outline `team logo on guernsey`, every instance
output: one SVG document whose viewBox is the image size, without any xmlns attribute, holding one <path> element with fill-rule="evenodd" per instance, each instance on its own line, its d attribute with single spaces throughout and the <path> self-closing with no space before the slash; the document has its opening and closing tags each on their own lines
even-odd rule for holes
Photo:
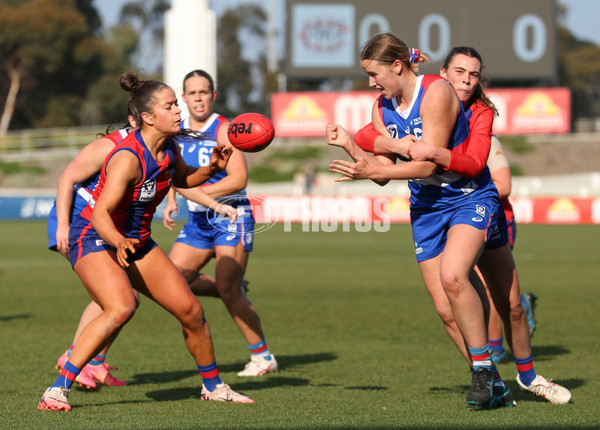
<svg viewBox="0 0 600 430">
<path fill-rule="evenodd" d="M 156 193 L 156 181 L 154 178 L 143 183 L 141 187 L 139 199 L 138 200 L 142 202 L 146 202 L 154 200 Z"/>
<path fill-rule="evenodd" d="M 387 131 L 389 132 L 392 138 L 398 138 L 398 134 L 397 125 L 395 124 L 390 124 L 386 126 Z"/>
</svg>

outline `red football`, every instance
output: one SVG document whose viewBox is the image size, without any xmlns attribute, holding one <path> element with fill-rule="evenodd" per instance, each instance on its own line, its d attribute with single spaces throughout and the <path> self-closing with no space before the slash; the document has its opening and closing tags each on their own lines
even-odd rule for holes
<svg viewBox="0 0 600 430">
<path fill-rule="evenodd" d="M 256 113 L 245 113 L 238 116 L 231 121 L 228 130 L 228 136 L 229 140 L 234 147 L 245 152 L 257 152 L 266 148 L 272 141 L 274 137 L 274 126 L 271 120 L 266 116 Z"/>
</svg>

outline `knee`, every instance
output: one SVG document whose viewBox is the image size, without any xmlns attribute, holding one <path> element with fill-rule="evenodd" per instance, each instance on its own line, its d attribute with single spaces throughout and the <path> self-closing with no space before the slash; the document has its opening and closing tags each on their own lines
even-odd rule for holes
<svg viewBox="0 0 600 430">
<path fill-rule="evenodd" d="M 197 299 L 193 295 L 192 297 L 193 299 L 188 301 L 182 308 L 179 315 L 179 319 L 182 325 L 187 328 L 192 328 L 203 327 L 206 325 L 206 321 L 203 309 Z"/>
<path fill-rule="evenodd" d="M 137 307 L 139 303 L 139 300 L 133 300 L 128 303 L 124 303 L 114 307 L 106 311 L 106 314 L 109 319 L 111 325 L 114 329 L 118 329 L 124 325 L 132 318 L 136 311 Z"/>
<path fill-rule="evenodd" d="M 452 295 L 457 295 L 460 291 L 464 280 L 460 277 L 453 271 L 444 271 L 441 275 L 441 282 L 444 289 L 447 294 Z"/>
</svg>

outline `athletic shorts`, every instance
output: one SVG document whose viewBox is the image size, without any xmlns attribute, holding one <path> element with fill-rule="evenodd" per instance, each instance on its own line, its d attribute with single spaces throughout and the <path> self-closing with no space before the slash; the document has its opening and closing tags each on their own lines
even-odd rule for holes
<svg viewBox="0 0 600 430">
<path fill-rule="evenodd" d="M 479 201 L 467 201 L 463 204 L 434 209 L 426 208 L 411 209 L 411 221 L 416 258 L 417 262 L 425 261 L 435 257 L 443 251 L 446 243 L 448 229 L 455 225 L 462 224 L 470 225 L 478 229 L 487 231 L 493 220 L 493 216 L 497 213 L 500 201 L 492 198 Z"/>
<path fill-rule="evenodd" d="M 56 238 L 57 226 L 56 201 L 55 201 L 53 206 L 48 215 L 47 222 L 47 229 L 48 247 L 50 250 L 57 251 L 57 242 Z"/>
<path fill-rule="evenodd" d="M 485 245 L 485 249 L 496 249 L 501 247 L 509 243 L 509 233 L 508 224 L 506 218 L 505 213 L 501 205 L 496 216 L 494 216 L 490 225 L 487 238 Z M 512 249 L 512 243 L 511 246 Z"/>
<path fill-rule="evenodd" d="M 212 249 L 216 246 L 229 246 L 234 247 L 243 242 L 244 250 L 249 252 L 253 250 L 254 228 L 255 221 L 251 213 L 245 212 L 240 213 L 238 208 L 238 219 L 232 224 L 228 218 L 215 216 L 213 211 L 203 212 L 190 212 L 188 222 L 183 228 L 176 241 L 198 249 Z"/>
<path fill-rule="evenodd" d="M 510 245 L 511 249 L 514 248 L 515 240 L 516 240 L 517 228 L 517 224 L 516 224 L 514 216 L 512 217 L 507 217 L 508 234 L 508 238 Z"/>
<path fill-rule="evenodd" d="M 104 241 L 98 234 L 92 226 L 90 222 L 78 216 L 71 225 L 69 233 L 69 255 L 72 268 L 78 260 L 91 253 L 105 251 L 110 251 L 117 252 L 115 248 Z M 132 262 L 142 258 L 158 245 L 150 238 L 138 248 L 134 254 L 129 253 L 128 262 Z"/>
</svg>

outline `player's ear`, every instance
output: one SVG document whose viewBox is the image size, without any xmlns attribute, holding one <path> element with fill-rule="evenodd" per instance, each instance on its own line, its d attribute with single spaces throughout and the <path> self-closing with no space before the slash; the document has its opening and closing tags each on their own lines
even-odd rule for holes
<svg viewBox="0 0 600 430">
<path fill-rule="evenodd" d="M 446 69 L 442 68 L 440 70 L 440 76 L 444 78 L 445 80 L 447 77 L 447 73 Z"/>
<path fill-rule="evenodd" d="M 143 112 L 141 116 L 144 123 L 149 125 L 153 125 L 154 119 L 152 114 L 145 112 Z"/>
</svg>

